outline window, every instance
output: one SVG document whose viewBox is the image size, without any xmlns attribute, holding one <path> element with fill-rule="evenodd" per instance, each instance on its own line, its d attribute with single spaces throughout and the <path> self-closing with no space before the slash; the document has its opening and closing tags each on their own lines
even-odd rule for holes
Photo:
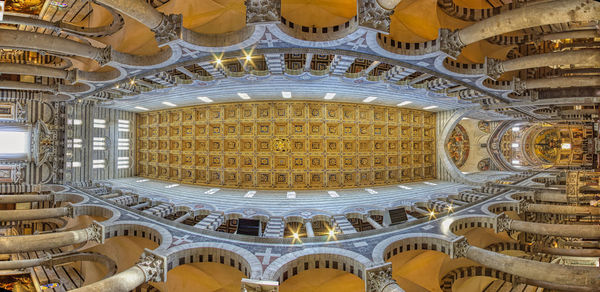
<svg viewBox="0 0 600 292">
<path fill-rule="evenodd" d="M 75 161 L 73 162 L 67 162 L 66 164 L 68 168 L 74 168 L 81 167 L 81 162 Z"/>
<path fill-rule="evenodd" d="M 129 168 L 129 157 L 118 157 L 117 164 L 117 168 L 120 169 Z"/>
<path fill-rule="evenodd" d="M 121 138 L 119 138 L 118 141 L 118 150 L 129 150 L 129 139 Z"/>
<path fill-rule="evenodd" d="M 93 140 L 93 150 L 106 150 L 106 138 L 102 137 L 94 137 Z"/>
<path fill-rule="evenodd" d="M 93 160 L 93 168 L 96 169 L 101 169 L 105 168 L 105 160 Z"/>
<path fill-rule="evenodd" d="M 118 120 L 118 131 L 121 132 L 129 132 L 130 122 L 127 120 Z"/>
<path fill-rule="evenodd" d="M 106 128 L 106 121 L 102 119 L 94 119 L 93 122 L 93 127 L 96 128 Z"/>
<path fill-rule="evenodd" d="M 78 119 L 68 119 L 67 122 L 69 125 L 80 125 L 82 124 L 82 120 Z"/>
<path fill-rule="evenodd" d="M 0 154 L 24 154 L 28 152 L 28 137 L 27 132 L 12 132 L 0 131 L 0 141 L 4 141 L 0 145 Z"/>
<path fill-rule="evenodd" d="M 82 146 L 82 139 L 74 138 L 76 139 L 70 139 L 67 144 L 69 145 L 66 145 L 70 148 L 81 148 Z"/>
</svg>

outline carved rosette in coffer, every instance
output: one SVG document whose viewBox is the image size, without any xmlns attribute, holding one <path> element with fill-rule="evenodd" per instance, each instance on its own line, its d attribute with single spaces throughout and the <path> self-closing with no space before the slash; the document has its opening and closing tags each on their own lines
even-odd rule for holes
<svg viewBox="0 0 600 292">
<path fill-rule="evenodd" d="M 320 102 L 305 102 L 284 101 L 280 102 L 254 102 L 205 105 L 137 114 L 137 170 L 138 176 L 191 184 L 238 188 L 277 189 L 306 189 L 349 188 L 391 184 L 431 179 L 435 177 L 435 114 L 423 111 L 359 104 Z"/>
</svg>

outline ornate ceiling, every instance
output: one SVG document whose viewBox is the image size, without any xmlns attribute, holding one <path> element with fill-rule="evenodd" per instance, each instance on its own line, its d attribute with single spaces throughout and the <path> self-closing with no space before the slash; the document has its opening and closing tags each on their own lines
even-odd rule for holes
<svg viewBox="0 0 600 292">
<path fill-rule="evenodd" d="M 303 189 L 340 188 L 382 185 L 433 179 L 435 175 L 435 113 L 370 105 L 345 103 L 284 101 L 280 102 L 252 102 L 197 106 L 137 114 L 137 126 L 138 176 L 161 179 L 181 183 L 237 188 L 278 189 Z"/>
</svg>

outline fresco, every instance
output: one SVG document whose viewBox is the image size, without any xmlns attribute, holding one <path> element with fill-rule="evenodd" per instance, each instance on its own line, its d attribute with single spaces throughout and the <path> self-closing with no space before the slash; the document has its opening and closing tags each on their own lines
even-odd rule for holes
<svg viewBox="0 0 600 292">
<path fill-rule="evenodd" d="M 46 1 L 47 0 L 7 0 L 5 4 L 5 12 L 16 13 L 28 14 L 33 15 L 39 15 Z"/>
<path fill-rule="evenodd" d="M 455 165 L 459 168 L 463 166 L 467 160 L 469 153 L 469 138 L 467 133 L 464 127 L 459 124 L 455 127 L 450 136 L 446 144 L 446 149 L 449 156 Z"/>
</svg>

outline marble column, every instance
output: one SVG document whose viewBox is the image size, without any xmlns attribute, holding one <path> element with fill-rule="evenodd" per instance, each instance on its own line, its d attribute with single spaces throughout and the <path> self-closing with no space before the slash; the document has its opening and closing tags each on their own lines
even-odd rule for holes
<svg viewBox="0 0 600 292">
<path fill-rule="evenodd" d="M 585 30 L 579 30 L 563 32 L 547 34 L 541 36 L 540 39 L 545 41 L 556 40 L 567 39 L 590 38 L 595 38 L 600 37 L 600 34 L 597 29 L 589 29 Z"/>
<path fill-rule="evenodd" d="M 47 195 L 0 195 L 0 204 L 15 203 L 34 202 L 47 201 L 51 201 L 55 200 L 55 195 L 49 194 L 45 194 Z"/>
<path fill-rule="evenodd" d="M 158 255 L 147 249 L 146 248 L 140 259 L 135 265 L 124 271 L 89 285 L 72 290 L 70 291 L 79 292 L 112 292 L 129 291 L 133 290 L 140 285 L 146 282 L 159 282 L 166 281 L 166 258 Z"/>
<path fill-rule="evenodd" d="M 472 246 L 467 243 L 466 239 L 462 238 L 454 242 L 453 258 L 465 257 L 487 267 L 507 273 L 529 279 L 579 286 L 593 286 L 598 287 L 600 284 L 600 274 L 595 267 L 568 266 L 559 264 L 540 262 L 511 256 L 495 252 Z"/>
<path fill-rule="evenodd" d="M 57 248 L 82 243 L 89 241 L 94 241 L 102 243 L 104 237 L 102 225 L 94 222 L 88 228 L 73 231 L 69 231 L 34 235 L 0 237 L 0 254 L 7 254 L 21 252 L 36 251 Z"/>
<path fill-rule="evenodd" d="M 596 225 L 577 225 L 555 224 L 528 222 L 510 219 L 504 214 L 497 215 L 496 230 L 498 232 L 511 230 L 543 235 L 548 235 L 569 237 L 582 238 L 596 239 L 600 238 L 600 228 Z"/>
<path fill-rule="evenodd" d="M 307 237 L 313 237 L 315 236 L 314 231 L 312 227 L 312 223 L 311 222 L 307 220 L 304 224 L 305 224 L 305 228 L 307 233 Z"/>
<path fill-rule="evenodd" d="M 191 217 L 192 217 L 192 212 L 189 212 L 181 216 L 174 220 L 176 222 L 180 223 Z"/>
<path fill-rule="evenodd" d="M 577 21 L 585 22 L 600 19 L 600 3 L 590 0 L 556 0 L 552 1 L 543 1 L 501 13 L 483 20 L 453 33 L 441 33 L 442 41 L 442 50 L 455 57 L 459 55 L 463 47 L 468 45 L 494 36 L 512 32 L 528 28 L 561 23 L 567 23 Z"/>
<path fill-rule="evenodd" d="M 73 217 L 73 206 L 68 206 L 66 207 L 39 209 L 15 210 L 4 210 L 0 211 L 0 222 L 12 221 L 16 221 L 37 220 L 42 219 L 64 217 L 64 216 Z"/>
<path fill-rule="evenodd" d="M 528 203 L 524 202 L 519 204 L 519 212 L 549 213 L 554 214 L 569 215 L 592 216 L 600 216 L 600 207 L 588 206 L 580 206 L 560 205 L 538 204 Z"/>
<path fill-rule="evenodd" d="M 596 87 L 600 86 L 600 77 L 594 76 L 571 76 L 569 77 L 546 78 L 542 79 L 530 79 L 522 81 L 517 80 L 513 82 L 513 90 L 517 92 L 522 92 L 526 89 L 553 88 L 581 87 Z"/>
<path fill-rule="evenodd" d="M 565 51 L 531 55 L 504 61 L 498 61 L 494 59 L 486 59 L 486 67 L 488 75 L 493 78 L 497 78 L 501 75 L 506 72 L 522 70 L 530 68 L 534 68 L 550 66 L 571 65 L 583 64 L 587 66 L 598 67 L 600 66 L 600 53 L 594 49 L 583 49 L 581 50 Z"/>
</svg>

